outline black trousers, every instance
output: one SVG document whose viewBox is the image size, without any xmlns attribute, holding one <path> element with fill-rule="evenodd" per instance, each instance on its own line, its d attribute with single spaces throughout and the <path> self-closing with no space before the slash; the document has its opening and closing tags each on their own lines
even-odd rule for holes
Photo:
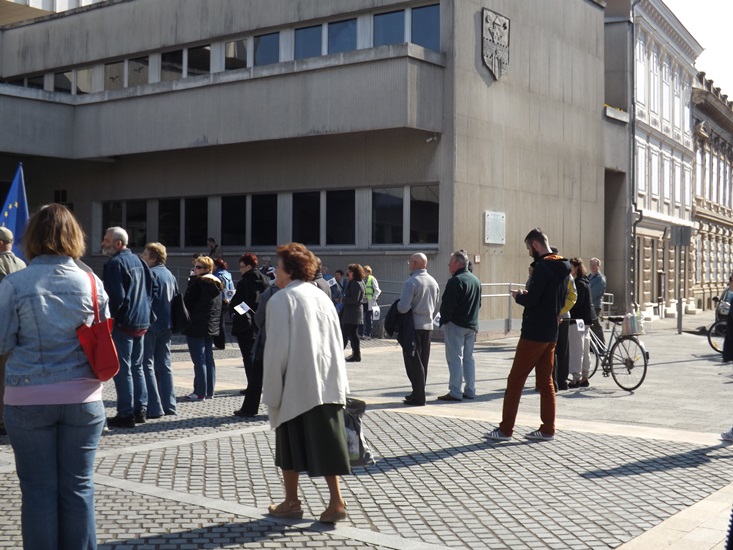
<svg viewBox="0 0 733 550">
<path fill-rule="evenodd" d="M 566 384 L 569 374 L 569 324 L 568 320 L 563 320 L 558 327 L 558 337 L 555 351 L 556 355 L 555 368 L 553 372 L 553 378 L 556 386 Z"/>
<path fill-rule="evenodd" d="M 428 365 L 430 353 L 430 337 L 431 331 L 427 330 L 416 330 L 416 352 L 413 357 L 403 350 L 403 355 L 407 376 L 412 386 L 412 398 L 415 402 L 423 404 L 426 400 L 425 389 L 427 379 Z"/>
<path fill-rule="evenodd" d="M 251 379 L 253 375 L 254 355 L 254 349 L 255 337 L 254 332 L 248 332 L 237 337 L 238 344 L 242 355 L 245 372 L 248 384 L 251 383 Z"/>
<path fill-rule="evenodd" d="M 343 333 L 344 345 L 345 349 L 350 339 L 351 342 L 352 352 L 357 355 L 360 355 L 360 341 L 359 336 L 357 330 L 362 325 L 350 324 L 344 324 L 342 328 Z"/>
<path fill-rule="evenodd" d="M 257 415 L 261 399 L 263 380 L 263 358 L 256 358 L 253 362 L 250 374 L 248 374 L 248 383 L 244 399 L 241 408 L 243 414 L 250 415 Z"/>
</svg>

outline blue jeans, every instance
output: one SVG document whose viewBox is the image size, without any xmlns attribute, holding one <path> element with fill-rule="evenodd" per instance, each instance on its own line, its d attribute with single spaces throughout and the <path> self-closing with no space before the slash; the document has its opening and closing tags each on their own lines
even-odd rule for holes
<svg viewBox="0 0 733 550">
<path fill-rule="evenodd" d="M 193 393 L 200 397 L 213 397 L 215 382 L 215 365 L 213 355 L 213 339 L 210 337 L 196 337 L 186 336 L 190 356 L 194 364 L 194 386 Z"/>
<path fill-rule="evenodd" d="M 461 400 L 463 394 L 470 398 L 475 397 L 475 362 L 473 356 L 476 334 L 475 330 L 458 326 L 449 321 L 443 328 L 445 343 L 446 360 L 449 368 L 449 395 Z M 465 389 L 461 392 L 461 386 L 465 379 Z"/>
<path fill-rule="evenodd" d="M 172 331 L 168 329 L 162 330 L 147 330 L 143 342 L 144 351 L 143 368 L 148 394 L 148 415 L 155 416 L 166 414 L 176 414 L 176 402 L 173 375 L 171 364 L 171 352 L 170 347 Z"/>
<path fill-rule="evenodd" d="M 132 417 L 135 412 L 141 412 L 143 408 L 147 408 L 148 397 L 142 363 L 143 357 L 143 336 L 133 337 L 126 334 L 115 327 L 112 335 L 118 355 L 120 365 L 120 369 L 114 380 L 117 397 L 117 415 L 123 417 Z"/>
<path fill-rule="evenodd" d="M 4 406 L 5 423 L 15 455 L 16 467 L 22 494 L 22 532 L 24 548 L 28 550 L 43 549 L 54 550 L 73 549 L 88 550 L 97 548 L 96 542 L 93 470 L 95 454 L 105 421 L 105 413 L 102 401 L 88 403 L 61 405 Z"/>
<path fill-rule="evenodd" d="M 372 327 L 372 312 L 368 310 L 368 303 L 362 303 L 363 313 L 363 318 L 364 322 L 363 325 L 359 326 L 359 335 L 364 336 L 371 337 Z"/>
</svg>

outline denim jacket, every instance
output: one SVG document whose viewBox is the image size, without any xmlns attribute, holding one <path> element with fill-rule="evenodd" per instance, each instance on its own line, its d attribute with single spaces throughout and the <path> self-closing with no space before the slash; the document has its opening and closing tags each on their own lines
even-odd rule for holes
<svg viewBox="0 0 733 550">
<path fill-rule="evenodd" d="M 7 275 L 0 284 L 0 353 L 11 353 L 6 364 L 5 382 L 9 386 L 24 386 L 49 384 L 83 378 L 95 378 L 75 331 L 82 323 L 91 324 L 93 317 L 93 307 L 90 282 L 87 274 L 78 267 L 69 256 L 44 256 L 35 257 L 26 269 Z M 97 277 L 97 298 L 102 320 L 109 316 L 108 299 L 101 282 Z"/>
<path fill-rule="evenodd" d="M 116 254 L 105 263 L 103 270 L 103 278 L 105 289 L 109 296 L 109 308 L 117 328 L 133 330 L 143 330 L 149 328 L 152 314 L 152 305 L 153 283 L 150 270 L 146 264 L 126 247 Z"/>
<path fill-rule="evenodd" d="M 150 326 L 151 330 L 159 331 L 171 329 L 172 325 L 171 310 L 171 302 L 174 296 L 179 293 L 179 287 L 175 276 L 166 268 L 164 264 L 155 264 L 150 270 L 154 283 L 153 290 L 152 309 L 155 319 Z"/>
</svg>

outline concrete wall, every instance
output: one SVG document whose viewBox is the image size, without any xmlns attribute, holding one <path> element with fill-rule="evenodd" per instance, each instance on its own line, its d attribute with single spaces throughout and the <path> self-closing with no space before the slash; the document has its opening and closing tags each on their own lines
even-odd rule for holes
<svg viewBox="0 0 733 550">
<path fill-rule="evenodd" d="M 605 103 L 611 106 L 628 112 L 631 101 L 631 84 L 633 75 L 629 66 L 630 59 L 629 55 L 631 24 L 629 20 L 618 20 L 614 21 L 607 21 L 605 25 Z"/>
</svg>

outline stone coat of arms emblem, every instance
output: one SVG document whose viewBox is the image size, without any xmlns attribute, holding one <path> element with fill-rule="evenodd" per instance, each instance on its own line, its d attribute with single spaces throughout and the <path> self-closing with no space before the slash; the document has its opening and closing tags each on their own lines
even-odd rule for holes
<svg viewBox="0 0 733 550">
<path fill-rule="evenodd" d="M 492 73 L 495 78 L 499 79 L 507 72 L 509 65 L 509 51 L 510 19 L 488 9 L 484 8 L 482 15 L 482 55 L 484 63 Z"/>
</svg>

